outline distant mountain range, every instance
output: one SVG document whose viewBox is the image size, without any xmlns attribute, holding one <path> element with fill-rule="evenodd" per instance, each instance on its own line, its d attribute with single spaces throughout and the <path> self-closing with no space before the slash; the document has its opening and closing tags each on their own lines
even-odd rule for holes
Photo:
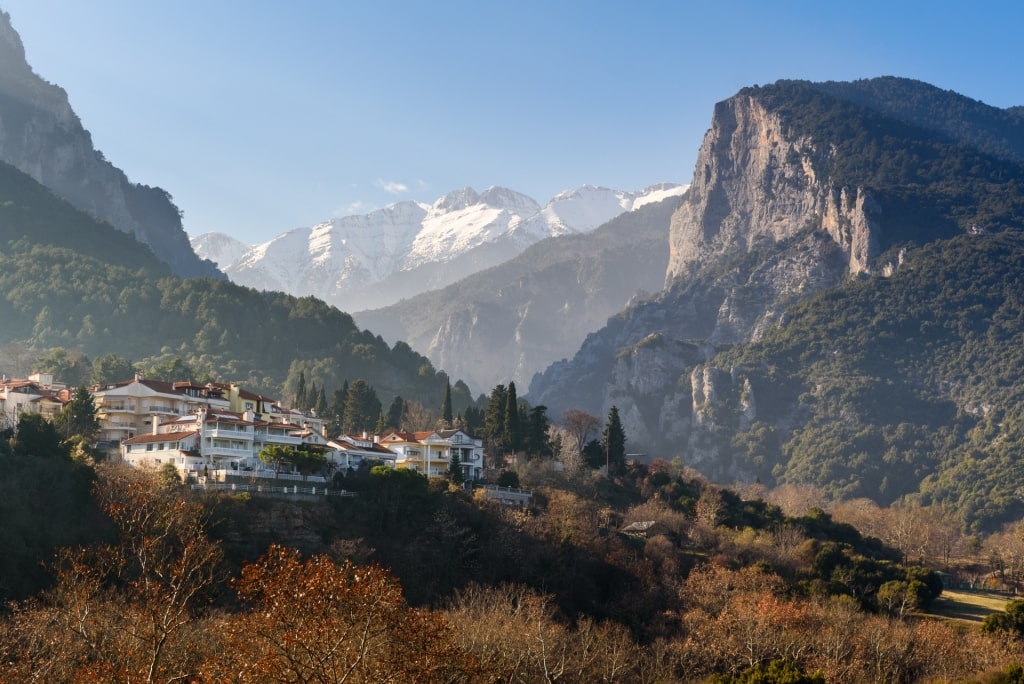
<svg viewBox="0 0 1024 684">
<path fill-rule="evenodd" d="M 217 263 L 233 282 L 259 289 L 283 291 L 296 296 L 313 295 L 348 312 L 375 309 L 448 285 L 517 256 L 527 248 L 549 237 L 590 232 L 617 216 L 683 193 L 685 186 L 665 183 L 634 192 L 587 186 L 561 193 L 542 206 L 530 197 L 506 188 L 492 187 L 480 193 L 469 187 L 451 192 L 429 204 L 405 201 L 362 215 L 332 219 L 312 227 L 290 230 L 263 244 L 248 247 L 230 236 L 214 233 L 192 237 L 191 244 L 199 256 Z"/>
</svg>

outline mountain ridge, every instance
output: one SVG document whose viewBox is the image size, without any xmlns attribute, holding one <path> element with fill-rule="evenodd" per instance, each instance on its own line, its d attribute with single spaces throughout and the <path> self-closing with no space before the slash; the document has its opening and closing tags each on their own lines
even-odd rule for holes
<svg viewBox="0 0 1024 684">
<path fill-rule="evenodd" d="M 199 259 L 192 250 L 182 226 L 180 211 L 164 189 L 134 183 L 94 148 L 91 136 L 72 109 L 67 92 L 36 74 L 27 61 L 24 46 L 7 12 L 0 10 L 0 159 L 26 173 L 78 208 L 124 232 L 132 234 L 182 277 L 223 277 L 212 263 Z"/>
<path fill-rule="evenodd" d="M 230 278 L 246 286 L 317 296 L 348 311 L 377 309 L 423 292 L 444 287 L 463 277 L 503 262 L 549 236 L 592 231 L 615 216 L 654 201 L 681 194 L 685 187 L 663 182 L 633 193 L 586 185 L 557 195 L 542 207 L 534 199 L 510 189 L 493 186 L 478 194 L 472 187 L 455 190 L 429 204 L 409 201 L 399 202 L 366 214 L 337 218 L 306 228 L 297 228 L 248 249 L 229 264 L 220 264 Z M 214 251 L 206 252 L 206 244 L 225 244 L 227 240 L 207 234 L 191 238 L 193 246 L 204 256 L 218 256 Z"/>
</svg>

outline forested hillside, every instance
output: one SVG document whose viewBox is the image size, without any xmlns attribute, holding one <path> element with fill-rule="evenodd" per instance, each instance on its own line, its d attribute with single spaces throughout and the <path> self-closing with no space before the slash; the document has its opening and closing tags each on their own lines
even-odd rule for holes
<svg viewBox="0 0 1024 684">
<path fill-rule="evenodd" d="M 274 393 L 299 372 L 329 392 L 341 387 L 346 379 L 363 378 L 386 400 L 395 395 L 436 404 L 447 380 L 428 361 L 401 342 L 389 347 L 380 337 L 358 329 L 348 315 L 317 300 L 258 291 L 213 279 L 176 279 L 148 248 L 129 236 L 78 211 L 17 170 L 3 164 L 0 173 L 0 345 L 16 343 L 40 353 L 55 347 L 80 350 L 94 358 L 112 354 L 138 362 L 179 358 L 203 376 L 241 382 L 254 389 Z"/>
<path fill-rule="evenodd" d="M 1024 446 L 1024 269 L 1024 234 L 1013 230 L 997 234 L 967 235 L 933 243 L 911 254 L 892 276 L 862 279 L 823 294 L 788 312 L 785 325 L 767 332 L 761 340 L 725 351 L 709 364 L 732 371 L 720 400 L 699 408 L 708 420 L 707 438 L 719 440 L 725 462 L 734 458 L 733 467 L 765 482 L 807 483 L 823 487 L 844 498 L 868 497 L 886 505 L 907 494 L 927 503 L 952 505 L 975 527 L 989 528 L 1024 515 L 1020 493 L 1024 477 L 1018 454 Z"/>
</svg>

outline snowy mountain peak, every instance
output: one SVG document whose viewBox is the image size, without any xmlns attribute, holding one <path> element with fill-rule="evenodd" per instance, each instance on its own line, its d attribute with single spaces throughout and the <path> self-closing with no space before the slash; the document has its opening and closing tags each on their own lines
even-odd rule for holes
<svg viewBox="0 0 1024 684">
<path fill-rule="evenodd" d="M 215 263 L 221 270 L 238 259 L 246 252 L 249 246 L 234 237 L 221 233 L 207 233 L 202 235 L 189 237 L 190 245 L 196 254 Z"/>
<path fill-rule="evenodd" d="M 473 188 L 468 186 L 462 189 L 453 191 L 438 199 L 433 205 L 433 209 L 435 213 L 444 213 L 462 210 L 478 203 L 480 198 Z"/>
<path fill-rule="evenodd" d="M 491 186 L 482 193 L 479 198 L 481 203 L 494 208 L 507 210 L 525 216 L 537 213 L 540 209 L 539 204 L 532 198 L 512 190 L 498 186 Z"/>
<path fill-rule="evenodd" d="M 217 262 L 234 282 L 259 289 L 280 290 L 299 296 L 314 295 L 349 312 L 381 307 L 428 290 L 440 288 L 509 259 L 540 240 L 565 233 L 588 232 L 641 204 L 683 194 L 684 186 L 663 184 L 636 192 L 624 192 L 588 185 L 558 194 L 542 208 L 533 198 L 495 185 L 478 194 L 471 186 L 451 192 L 429 205 L 406 200 L 365 214 L 331 219 L 312 227 L 290 230 L 265 243 L 246 248 L 228 236 L 205 235 L 192 239 L 197 254 Z"/>
</svg>

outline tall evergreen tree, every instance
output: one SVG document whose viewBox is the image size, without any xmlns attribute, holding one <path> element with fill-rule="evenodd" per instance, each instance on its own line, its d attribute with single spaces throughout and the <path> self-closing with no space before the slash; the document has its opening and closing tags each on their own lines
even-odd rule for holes
<svg viewBox="0 0 1024 684">
<path fill-rule="evenodd" d="M 463 414 L 464 422 L 464 429 L 466 433 L 475 437 L 479 437 L 483 434 L 484 418 L 483 411 L 473 406 L 468 406 Z"/>
<path fill-rule="evenodd" d="M 522 433 L 520 423 L 519 406 L 514 382 L 509 382 L 506 398 L 506 404 L 504 414 L 504 435 L 507 448 L 514 452 L 518 452 L 522 446 Z"/>
<path fill-rule="evenodd" d="M 507 403 L 507 388 L 499 383 L 492 391 L 484 414 L 483 437 L 486 443 L 488 451 L 494 458 L 506 450 L 505 412 Z"/>
<path fill-rule="evenodd" d="M 441 418 L 447 427 L 451 427 L 453 420 L 452 400 L 451 391 L 451 385 L 450 380 L 447 380 L 441 409 Z"/>
<path fill-rule="evenodd" d="M 306 379 L 303 369 L 300 373 L 292 408 L 298 409 L 302 410 L 305 406 L 307 397 L 306 396 L 307 391 L 306 386 Z"/>
<path fill-rule="evenodd" d="M 327 403 L 325 391 L 325 388 L 322 384 L 317 394 L 313 407 L 318 416 L 322 416 L 326 411 L 327 407 Z"/>
<path fill-rule="evenodd" d="M 541 405 L 530 409 L 527 420 L 527 427 L 524 435 L 523 448 L 529 457 L 545 457 L 551 455 L 550 441 L 548 436 L 549 422 L 546 412 L 547 406 Z"/>
<path fill-rule="evenodd" d="M 361 379 L 357 379 L 349 386 L 342 423 L 343 432 L 356 434 L 366 431 L 372 431 L 375 426 L 381 411 L 381 404 L 374 389 Z"/>
<path fill-rule="evenodd" d="M 395 396 L 388 408 L 385 419 L 385 428 L 389 427 L 398 430 L 402 429 L 404 423 L 405 407 L 405 402 L 401 396 Z"/>
<path fill-rule="evenodd" d="M 56 428 L 65 439 L 78 435 L 89 441 L 95 438 L 100 428 L 96 407 L 91 394 L 85 386 L 79 386 L 75 391 L 71 400 L 55 418 L 54 423 Z"/>
<path fill-rule="evenodd" d="M 617 470 L 625 464 L 625 447 L 626 437 L 621 423 L 617 406 L 613 405 L 610 409 L 603 434 L 601 445 L 605 452 L 606 462 L 610 472 Z"/>
<path fill-rule="evenodd" d="M 461 466 L 460 458 L 457 451 L 455 451 L 450 459 L 448 471 L 448 476 L 450 481 L 457 484 L 462 484 L 465 480 L 465 474 Z"/>
</svg>

